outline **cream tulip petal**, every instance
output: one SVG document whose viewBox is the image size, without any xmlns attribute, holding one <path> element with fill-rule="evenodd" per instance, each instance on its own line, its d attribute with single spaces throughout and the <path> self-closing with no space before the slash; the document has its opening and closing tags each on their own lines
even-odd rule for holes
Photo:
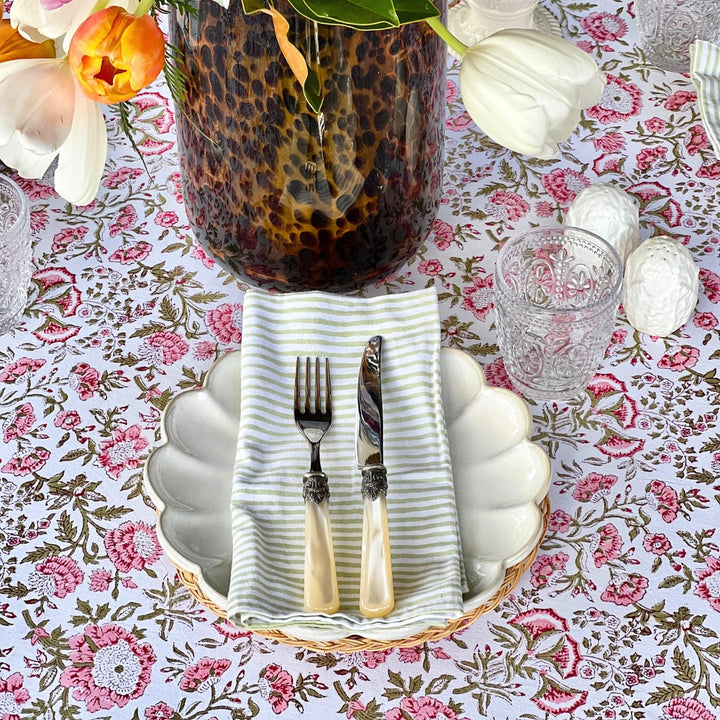
<svg viewBox="0 0 720 720">
<path fill-rule="evenodd" d="M 30 152 L 40 155 L 56 152 L 65 141 L 70 130 L 73 114 L 75 91 L 75 81 L 66 59 L 52 59 L 8 60 L 0 65 L 0 107 L 4 108 L 0 116 L 0 144 L 5 144 L 16 131 L 23 146 Z"/>
<path fill-rule="evenodd" d="M 491 139 L 509 149 L 524 154 L 539 157 L 553 157 L 554 151 L 545 144 L 545 138 L 548 132 L 547 116 L 542 107 L 532 96 L 509 92 L 504 84 L 488 80 L 479 88 L 472 82 L 473 76 L 464 72 L 466 66 L 463 64 L 460 75 L 460 87 L 463 101 L 468 112 L 476 123 Z"/>
<path fill-rule="evenodd" d="M 10 13 L 11 24 L 18 28 L 23 35 L 36 42 L 38 37 L 43 38 L 59 38 L 68 32 L 72 24 L 76 26 L 89 16 L 97 0 L 70 0 L 56 9 L 50 10 L 46 9 L 41 0 L 14 0 Z"/>
<path fill-rule="evenodd" d="M 100 105 L 87 98 L 78 84 L 75 85 L 75 112 L 72 121 L 72 127 L 66 141 L 60 149 L 57 168 L 54 177 L 56 190 L 61 197 L 76 205 L 87 205 L 95 198 L 104 169 L 107 155 L 107 133 L 105 121 Z"/>
<path fill-rule="evenodd" d="M 54 152 L 43 154 L 36 154 L 30 151 L 22 144 L 20 136 L 15 132 L 6 143 L 0 146 L 0 160 L 9 167 L 15 168 L 21 177 L 35 179 L 41 179 L 58 153 Z"/>
<path fill-rule="evenodd" d="M 558 152 L 557 143 L 566 140 L 578 125 L 582 110 L 600 100 L 605 79 L 592 58 L 568 41 L 538 32 L 514 29 L 499 31 L 464 52 L 460 74 L 460 85 L 464 103 L 469 113 L 481 129 L 495 141 L 514 151 L 544 159 L 553 158 Z"/>
</svg>

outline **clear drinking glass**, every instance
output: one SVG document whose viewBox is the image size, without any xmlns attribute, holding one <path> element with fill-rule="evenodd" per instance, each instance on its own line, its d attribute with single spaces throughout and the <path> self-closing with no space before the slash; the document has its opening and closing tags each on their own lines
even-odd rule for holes
<svg viewBox="0 0 720 720">
<path fill-rule="evenodd" d="M 495 305 L 500 346 L 507 372 L 514 384 L 526 397 L 541 401 L 570 399 L 582 393 L 602 360 L 613 330 L 622 287 L 622 262 L 612 246 L 594 233 L 570 227 L 559 226 L 535 229 L 506 242 L 498 256 L 494 279 Z"/>
<path fill-rule="evenodd" d="M 635 9 L 639 44 L 650 61 L 662 69 L 686 73 L 690 72 L 690 46 L 696 38 L 715 42 L 720 41 L 720 0 L 635 0 Z"/>
<path fill-rule="evenodd" d="M 27 298 L 27 293 L 31 276 L 31 257 L 32 249 L 31 242 L 29 206 L 26 196 L 18 185 L 8 178 L 0 175 L 0 335 L 15 327 L 23 313 Z"/>
</svg>

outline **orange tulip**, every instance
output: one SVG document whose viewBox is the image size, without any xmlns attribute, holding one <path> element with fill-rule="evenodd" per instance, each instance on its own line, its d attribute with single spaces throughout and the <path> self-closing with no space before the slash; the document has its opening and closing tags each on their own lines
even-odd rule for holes
<svg viewBox="0 0 720 720">
<path fill-rule="evenodd" d="M 41 43 L 32 42 L 23 37 L 18 31 L 12 28 L 9 19 L 0 20 L 0 63 L 9 60 L 40 58 L 55 58 L 55 47 L 53 40 L 47 40 Z"/>
<path fill-rule="evenodd" d="M 118 7 L 111 6 L 90 15 L 79 27 L 72 38 L 68 54 L 69 63 L 86 95 L 96 102 L 110 104 L 130 99 L 157 77 L 164 65 L 164 36 L 154 20 L 149 14 L 137 17 Z"/>
</svg>

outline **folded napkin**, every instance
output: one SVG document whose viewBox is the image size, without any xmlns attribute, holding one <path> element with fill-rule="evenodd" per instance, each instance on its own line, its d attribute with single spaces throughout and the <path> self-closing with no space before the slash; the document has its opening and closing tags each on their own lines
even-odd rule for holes
<svg viewBox="0 0 720 720">
<path fill-rule="evenodd" d="M 241 367 L 241 417 L 232 495 L 233 560 L 228 605 L 229 618 L 239 626 L 255 629 L 294 627 L 341 628 L 360 633 L 371 628 L 412 625 L 419 622 L 440 626 L 462 614 L 461 555 L 450 456 L 441 400 L 439 372 L 440 328 L 436 292 L 429 290 L 372 298 L 356 298 L 317 292 L 278 294 L 251 289 L 245 294 Z M 382 379 L 385 463 L 388 469 L 388 510 L 396 603 L 394 611 L 385 618 L 367 619 L 358 610 L 362 519 L 361 474 L 357 466 L 355 450 L 358 371 L 364 347 L 372 335 L 382 335 Z M 296 356 L 329 356 L 333 398 L 333 423 L 321 446 L 321 463 L 329 477 L 331 515 L 341 608 L 335 615 L 305 613 L 303 606 L 304 520 L 302 476 L 309 468 L 309 446 L 294 424 L 293 395 Z"/>
<path fill-rule="evenodd" d="M 700 113 L 704 126 L 717 157 L 720 158 L 720 46 L 703 40 L 696 40 L 691 47 L 691 78 L 697 90 Z"/>
</svg>

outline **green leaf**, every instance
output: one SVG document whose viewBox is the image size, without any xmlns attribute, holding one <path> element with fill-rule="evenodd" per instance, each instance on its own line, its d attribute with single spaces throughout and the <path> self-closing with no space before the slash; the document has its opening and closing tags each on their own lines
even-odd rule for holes
<svg viewBox="0 0 720 720">
<path fill-rule="evenodd" d="M 111 615 L 111 620 L 116 621 L 123 621 L 129 619 L 134 613 L 141 605 L 135 602 L 130 602 L 119 608 Z"/>
<path fill-rule="evenodd" d="M 425 691 L 427 695 L 440 694 L 444 692 L 449 686 L 453 678 L 448 674 L 443 674 L 431 680 L 428 684 Z"/>
<path fill-rule="evenodd" d="M 303 87 L 303 92 L 306 100 L 311 109 L 316 113 L 320 113 L 323 102 L 319 81 L 316 74 L 312 69 L 308 68 L 308 75 Z"/>
<path fill-rule="evenodd" d="M 265 9 L 265 4 L 260 0 L 242 0 L 242 7 L 243 11 L 247 16 Z"/>
<path fill-rule="evenodd" d="M 652 693 L 648 698 L 647 704 L 662 704 L 668 702 L 674 698 L 684 697 L 686 695 L 684 688 L 676 684 L 666 683 L 665 686 Z"/>
<path fill-rule="evenodd" d="M 401 25 L 421 21 L 433 17 L 439 17 L 440 13 L 433 3 L 428 0 L 396 0 L 394 4 L 399 21 Z"/>
<path fill-rule="evenodd" d="M 400 22 L 392 0 L 367 0 L 363 3 L 357 3 L 350 0 L 289 0 L 292 7 L 303 16 L 322 24 L 343 25 L 362 30 L 372 30 L 385 29 L 399 26 Z"/>
</svg>

